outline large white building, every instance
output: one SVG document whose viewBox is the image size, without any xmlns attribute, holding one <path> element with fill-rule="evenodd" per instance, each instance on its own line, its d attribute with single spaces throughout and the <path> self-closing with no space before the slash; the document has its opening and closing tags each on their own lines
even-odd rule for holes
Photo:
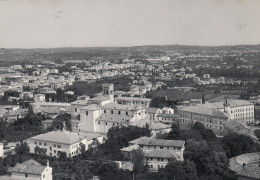
<svg viewBox="0 0 260 180">
<path fill-rule="evenodd" d="M 185 147 L 185 141 L 179 140 L 168 140 L 158 139 L 147 137 L 143 137 L 136 139 L 129 142 L 129 146 L 121 149 L 121 153 L 125 159 L 130 159 L 130 161 L 133 157 L 133 151 L 138 149 L 142 149 L 144 153 L 150 170 L 153 171 L 158 171 L 159 168 L 165 168 L 165 167 L 170 161 L 175 160 L 183 161 L 183 154 Z"/>
<path fill-rule="evenodd" d="M 59 156 L 61 152 L 65 152 L 68 157 L 71 157 L 77 155 L 81 153 L 80 149 L 80 145 L 81 143 L 85 145 L 86 149 L 86 151 L 93 141 L 94 140 L 89 137 L 93 137 L 88 134 L 71 132 L 69 131 L 52 131 L 45 134 L 41 134 L 30 138 L 27 141 L 30 151 L 30 153 L 36 153 L 35 148 L 37 147 L 45 149 L 46 153 L 47 156 L 58 157 L 60 157 Z M 95 138 L 97 139 L 101 136 L 100 143 L 103 143 L 103 137 L 104 136 L 100 135 L 99 136 Z"/>
<path fill-rule="evenodd" d="M 182 129 L 187 129 L 191 127 L 197 121 L 203 123 L 204 127 L 212 130 L 218 135 L 224 135 L 225 131 L 224 127 L 227 122 L 232 120 L 235 121 L 245 123 L 250 123 L 254 122 L 254 104 L 244 100 L 225 100 L 225 103 L 218 102 L 210 103 L 206 103 L 202 105 L 184 107 L 179 110 L 179 114 L 180 118 L 179 120 L 179 124 Z"/>
<path fill-rule="evenodd" d="M 142 106 L 149 107 L 150 103 L 151 103 L 151 99 L 138 97 L 117 97 L 116 99 L 115 97 L 115 102 L 119 104 L 130 105 L 138 105 Z"/>
</svg>

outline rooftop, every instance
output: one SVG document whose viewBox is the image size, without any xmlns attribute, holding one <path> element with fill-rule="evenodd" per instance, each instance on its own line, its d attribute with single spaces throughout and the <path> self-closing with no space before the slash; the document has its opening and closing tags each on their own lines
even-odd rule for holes
<svg viewBox="0 0 260 180">
<path fill-rule="evenodd" d="M 103 121 L 118 122 L 128 122 L 131 118 L 131 117 L 126 115 L 112 114 L 103 113 L 99 115 L 97 119 L 97 121 Z"/>
<path fill-rule="evenodd" d="M 90 101 L 106 101 L 111 99 L 108 97 L 102 96 L 98 96 L 96 97 L 95 97 L 89 100 Z"/>
<path fill-rule="evenodd" d="M 169 150 L 153 149 L 155 150 L 143 150 L 146 157 L 159 158 L 165 158 L 170 159 L 174 158 L 175 159 L 179 159 L 180 157 L 179 158 L 177 154 L 176 153 L 176 152 Z"/>
<path fill-rule="evenodd" d="M 145 111 L 149 113 L 155 113 L 161 109 L 157 108 L 146 108 Z"/>
<path fill-rule="evenodd" d="M 110 104 L 105 104 L 103 107 L 103 108 L 108 109 L 113 109 L 128 110 L 136 110 L 143 109 L 139 106 L 133 105 L 125 105 L 114 103 L 108 103 Z"/>
<path fill-rule="evenodd" d="M 73 105 L 87 105 L 88 101 L 89 100 L 77 100 L 73 102 L 70 103 Z"/>
<path fill-rule="evenodd" d="M 67 131 L 52 131 L 44 134 L 42 134 L 35 136 L 34 136 L 28 139 L 40 141 L 45 141 L 58 143 L 67 144 L 73 144 L 80 141 L 84 138 L 83 136 L 78 134 L 78 133 Z"/>
<path fill-rule="evenodd" d="M 181 111 L 185 111 L 194 113 L 207 115 L 211 116 L 215 116 L 220 117 L 227 118 L 230 116 L 227 113 L 216 110 L 215 108 L 210 106 L 210 107 L 206 104 L 202 105 L 192 106 L 185 107 L 179 110 Z"/>
<path fill-rule="evenodd" d="M 185 141 L 179 140 L 168 140 L 158 139 L 147 137 L 143 137 L 136 139 L 129 142 L 131 144 L 145 145 L 149 145 L 166 146 L 183 147 L 185 143 Z"/>
<path fill-rule="evenodd" d="M 115 98 L 115 100 L 119 100 L 130 101 L 142 101 L 151 102 L 151 99 L 146 98 L 132 97 L 119 97 Z"/>
<path fill-rule="evenodd" d="M 145 127 L 146 124 L 148 124 L 152 130 L 156 130 L 167 129 L 171 128 L 171 125 L 163 124 L 165 123 L 156 122 L 149 120 L 138 120 L 140 121 L 136 121 L 130 122 L 129 126 L 133 126 L 142 127 L 140 128 Z"/>
<path fill-rule="evenodd" d="M 86 106 L 79 109 L 90 110 L 99 110 L 101 107 L 95 104 L 93 104 Z"/>
<path fill-rule="evenodd" d="M 45 170 L 46 166 L 44 166 L 34 160 L 30 159 L 32 160 L 29 160 L 23 163 L 17 163 L 16 166 L 9 169 L 10 172 L 20 172 L 24 173 L 31 174 L 41 175 L 44 170 Z"/>
</svg>

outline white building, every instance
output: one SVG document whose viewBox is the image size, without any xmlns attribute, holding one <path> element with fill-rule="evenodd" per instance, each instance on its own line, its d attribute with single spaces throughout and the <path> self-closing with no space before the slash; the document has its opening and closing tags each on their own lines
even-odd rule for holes
<svg viewBox="0 0 260 180">
<path fill-rule="evenodd" d="M 52 169 L 53 168 L 49 167 L 49 163 L 47 160 L 47 164 L 46 166 L 42 165 L 34 160 L 31 159 L 23 163 L 17 163 L 15 167 L 9 168 L 9 172 L 12 174 L 8 177 L 6 177 L 6 179 L 15 180 L 52 180 Z M 1 176 L 0 178 L 1 180 Z"/>
<path fill-rule="evenodd" d="M 0 158 L 4 157 L 3 156 L 3 143 L 0 143 Z"/>
<path fill-rule="evenodd" d="M 136 139 L 129 142 L 129 146 L 120 150 L 122 155 L 126 159 L 132 159 L 133 153 L 133 151 L 138 149 L 142 149 L 144 153 L 147 160 L 147 163 L 151 171 L 158 171 L 159 168 L 164 168 L 170 161 L 175 160 L 183 161 L 183 154 L 185 147 L 185 141 L 179 140 L 166 140 L 158 139 L 147 137 L 142 137 L 137 139 Z"/>
<path fill-rule="evenodd" d="M 43 94 L 34 94 L 33 99 L 35 103 L 38 102 L 45 102 L 45 95 Z"/>
<path fill-rule="evenodd" d="M 61 112 L 65 112 L 70 111 L 71 107 L 72 106 L 68 103 L 64 103 L 48 102 L 38 102 L 34 103 L 30 103 L 31 107 L 32 107 L 33 113 L 39 113 L 46 114 L 48 116 L 57 115 L 63 113 Z"/>
<path fill-rule="evenodd" d="M 151 99 L 138 97 L 117 97 L 115 100 L 115 102 L 119 104 L 130 105 L 139 105 L 147 107 L 149 107 L 150 103 L 151 103 Z"/>
<path fill-rule="evenodd" d="M 80 145 L 81 143 L 85 145 L 87 151 L 88 146 L 92 143 L 92 139 L 87 139 L 89 138 L 85 134 L 66 131 L 52 131 L 45 134 L 41 134 L 30 138 L 27 141 L 30 151 L 30 153 L 35 153 L 35 148 L 37 147 L 45 149 L 47 157 L 48 156 L 55 157 L 59 157 L 59 156 L 61 152 L 65 152 L 67 156 L 67 157 L 71 157 L 77 155 L 81 153 L 80 149 Z"/>
</svg>

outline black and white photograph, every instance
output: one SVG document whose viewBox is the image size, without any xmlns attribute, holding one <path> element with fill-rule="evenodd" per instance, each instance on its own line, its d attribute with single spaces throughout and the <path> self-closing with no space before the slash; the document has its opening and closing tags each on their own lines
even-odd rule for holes
<svg viewBox="0 0 260 180">
<path fill-rule="evenodd" d="M 260 180 L 260 0 L 0 0 L 0 180 Z"/>
</svg>

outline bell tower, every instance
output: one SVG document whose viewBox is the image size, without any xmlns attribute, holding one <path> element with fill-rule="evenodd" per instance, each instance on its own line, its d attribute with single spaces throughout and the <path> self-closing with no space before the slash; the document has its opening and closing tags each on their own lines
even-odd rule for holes
<svg viewBox="0 0 260 180">
<path fill-rule="evenodd" d="M 102 89 L 102 95 L 109 98 L 111 101 L 111 103 L 114 103 L 114 85 L 112 84 L 103 84 L 102 87 L 103 91 Z"/>
</svg>

